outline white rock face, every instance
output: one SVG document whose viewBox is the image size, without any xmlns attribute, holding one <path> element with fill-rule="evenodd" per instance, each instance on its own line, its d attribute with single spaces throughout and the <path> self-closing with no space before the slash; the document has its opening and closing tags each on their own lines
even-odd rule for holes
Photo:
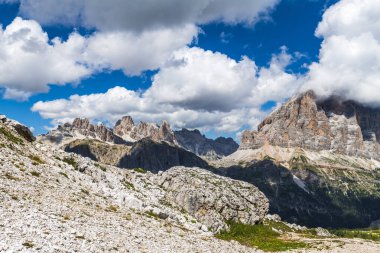
<svg viewBox="0 0 380 253">
<path fill-rule="evenodd" d="M 361 105 L 352 101 L 344 101 L 339 98 L 333 97 L 324 101 L 319 101 L 313 92 L 310 91 L 294 97 L 266 118 L 259 126 L 257 131 L 245 131 L 242 135 L 242 140 L 240 149 L 256 149 L 268 144 L 285 148 L 301 148 L 313 151 L 328 151 L 335 153 L 351 156 L 358 156 L 367 158 L 380 160 L 380 108 L 372 108 Z"/>
<path fill-rule="evenodd" d="M 155 184 L 158 176 L 148 172 L 144 173 L 107 166 L 39 143 L 29 143 L 12 128 L 1 122 L 0 127 L 6 131 L 0 134 L 0 252 L 144 252 L 258 252 L 234 242 L 227 242 L 216 239 L 211 232 L 207 232 L 207 226 L 188 213 L 183 213 L 177 208 L 170 206 L 165 200 L 166 191 Z"/>
<path fill-rule="evenodd" d="M 213 174 L 205 170 L 197 168 L 174 167 L 158 176 L 156 181 L 160 186 L 166 190 L 165 195 L 165 200 L 171 204 L 183 209 L 192 215 L 208 227 L 214 232 L 228 229 L 226 222 L 230 220 L 247 224 L 254 224 L 263 220 L 265 216 L 268 212 L 269 206 L 268 200 L 263 193 L 259 191 L 256 187 L 248 183 L 227 178 Z"/>
</svg>

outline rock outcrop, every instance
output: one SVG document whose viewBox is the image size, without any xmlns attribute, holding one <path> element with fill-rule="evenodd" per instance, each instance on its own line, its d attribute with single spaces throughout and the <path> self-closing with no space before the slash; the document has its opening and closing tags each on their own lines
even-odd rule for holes
<svg viewBox="0 0 380 253">
<path fill-rule="evenodd" d="M 122 144 L 127 143 L 122 138 L 114 134 L 112 130 L 102 124 L 98 125 L 91 124 L 88 119 L 83 119 L 77 118 L 71 123 L 66 123 L 57 127 L 57 129 L 50 131 L 46 134 L 38 137 L 39 141 L 56 145 L 61 146 L 65 145 L 74 140 L 81 139 L 95 139 L 109 143 Z"/>
<path fill-rule="evenodd" d="M 196 168 L 174 167 L 167 171 L 160 174 L 157 178 L 157 184 L 165 190 L 165 201 L 189 213 L 204 224 L 214 232 L 218 232 L 222 230 L 229 230 L 226 221 L 232 221 L 247 224 L 255 224 L 263 220 L 268 212 L 269 206 L 267 198 L 253 185 L 240 181 L 238 181 L 216 175 L 203 169 Z"/>
<path fill-rule="evenodd" d="M 4 115 L 0 115 L 0 120 L 3 124 L 12 128 L 18 133 L 21 137 L 29 142 L 33 142 L 36 139 L 33 134 L 30 130 L 29 128 L 15 120 L 9 119 Z"/>
<path fill-rule="evenodd" d="M 169 124 L 165 121 L 159 126 L 155 124 L 151 123 L 141 122 L 137 125 L 135 125 L 133 119 L 129 116 L 124 116 L 123 118 L 117 121 L 113 130 L 114 134 L 115 134 L 128 141 L 133 142 L 138 141 L 144 138 L 149 138 L 155 141 L 164 141 L 174 145 L 178 144 L 172 131 Z"/>
<path fill-rule="evenodd" d="M 206 138 L 205 136 L 201 134 L 199 130 L 191 130 L 183 129 L 179 131 L 175 131 L 174 133 L 179 145 L 185 149 L 197 155 L 205 158 L 211 160 L 217 159 L 231 154 L 237 150 L 239 146 L 232 138 L 228 138 L 220 137 L 214 140 Z"/>
<path fill-rule="evenodd" d="M 243 134 L 240 149 L 258 149 L 266 144 L 288 148 L 303 148 L 309 150 L 318 151 L 327 150 L 336 153 L 354 156 L 360 156 L 368 158 L 380 159 L 380 109 L 372 108 L 363 106 L 353 101 L 344 101 L 336 97 L 332 97 L 326 100 L 318 100 L 313 92 L 310 91 L 294 97 L 274 112 L 260 124 L 257 131 L 245 131 Z"/>
</svg>

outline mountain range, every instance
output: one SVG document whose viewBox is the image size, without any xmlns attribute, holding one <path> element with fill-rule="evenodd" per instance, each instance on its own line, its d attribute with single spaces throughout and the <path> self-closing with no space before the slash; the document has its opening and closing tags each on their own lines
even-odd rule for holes
<svg viewBox="0 0 380 253">
<path fill-rule="evenodd" d="M 142 122 L 136 124 L 129 115 L 118 120 L 113 128 L 100 124 L 93 124 L 87 119 L 76 119 L 35 138 L 30 130 L 18 122 L 1 115 L 0 120 L 1 157 L 3 177 L 9 189 L 4 200 L 13 208 L 1 210 L 8 214 L 20 200 L 26 201 L 35 208 L 39 220 L 47 212 L 54 212 L 51 208 L 61 208 L 54 198 L 49 198 L 53 206 L 46 205 L 38 197 L 41 190 L 52 196 L 57 196 L 68 206 L 72 206 L 78 193 L 88 202 L 88 207 L 80 207 L 92 217 L 100 217 L 102 208 L 109 212 L 101 222 L 118 219 L 119 209 L 142 222 L 147 218 L 157 217 L 159 226 L 165 223 L 193 231 L 186 235 L 198 238 L 212 235 L 230 229 L 231 221 L 247 224 L 266 223 L 272 217 L 282 216 L 283 225 L 299 231 L 304 231 L 303 226 L 333 228 L 357 228 L 375 226 L 380 223 L 380 109 L 335 97 L 320 99 L 311 90 L 294 96 L 268 116 L 259 126 L 257 130 L 243 132 L 240 146 L 231 138 L 208 139 L 198 130 L 185 129 L 173 131 L 167 121 L 160 125 Z M 75 214 L 67 210 L 61 214 L 75 232 L 76 236 L 84 237 L 77 219 L 70 221 Z M 252 252 L 229 243 L 212 246 L 217 253 L 221 247 L 227 247 L 233 252 Z M 142 226 L 144 231 L 161 231 L 154 225 L 139 225 L 134 221 L 131 233 L 136 233 L 137 226 Z M 118 243 L 124 238 L 108 232 L 107 237 L 113 236 Z M 20 215 L 32 215 L 28 210 L 21 207 Z M 64 189 L 69 193 L 62 195 L 54 189 Z M 45 230 L 51 230 L 56 224 L 45 225 Z M 169 240 L 166 234 L 160 235 L 161 241 Z M 97 236 L 87 235 L 97 241 Z M 47 243 L 41 239 L 38 243 Z M 183 242 L 186 247 L 192 247 Z"/>
</svg>

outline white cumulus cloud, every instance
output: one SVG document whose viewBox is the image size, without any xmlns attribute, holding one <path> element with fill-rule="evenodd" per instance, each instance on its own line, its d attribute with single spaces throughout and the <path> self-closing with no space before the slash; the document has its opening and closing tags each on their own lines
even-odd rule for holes
<svg viewBox="0 0 380 253">
<path fill-rule="evenodd" d="M 99 32 L 86 37 L 74 32 L 64 42 L 59 38 L 49 39 L 47 34 L 37 22 L 32 20 L 25 20 L 18 17 L 4 29 L 0 29 L 0 86 L 5 88 L 4 98 L 24 100 L 35 93 L 48 92 L 50 84 L 59 85 L 64 85 L 68 83 L 76 83 L 96 72 L 107 70 L 122 70 L 129 75 L 139 75 L 142 71 L 157 69 L 167 60 L 174 50 L 181 48 L 192 41 L 197 36 L 198 28 L 193 25 L 188 25 L 179 29 L 159 29 L 138 34 L 131 32 Z"/>
<path fill-rule="evenodd" d="M 24 20 L 20 18 L 16 18 L 13 22 L 4 29 L 0 29 L 0 85 L 6 88 L 5 97 L 9 98 L 24 99 L 33 93 L 40 92 L 46 92 L 48 89 L 48 84 L 53 83 L 58 85 L 62 85 L 69 82 L 77 82 L 83 77 L 91 73 L 86 67 L 76 61 L 76 58 L 80 57 L 82 53 L 81 43 L 82 39 L 74 35 L 64 42 L 57 38 L 49 41 L 48 35 L 45 33 L 37 22 Z"/>
<path fill-rule="evenodd" d="M 112 88 L 105 93 L 93 94 L 82 96 L 75 95 L 67 99 L 39 102 L 33 106 L 32 110 L 40 113 L 42 117 L 52 119 L 54 124 L 65 122 L 77 117 L 86 117 L 92 119 L 107 121 L 113 123 L 123 115 L 130 115 L 136 119 L 151 122 L 158 122 L 164 120 L 169 120 L 175 128 L 199 128 L 203 130 L 213 130 L 221 132 L 233 132 L 239 130 L 243 125 L 255 126 L 266 113 L 260 110 L 261 104 L 265 102 L 267 98 L 276 102 L 282 102 L 294 93 L 299 86 L 298 78 L 285 72 L 284 68 L 293 58 L 283 49 L 279 55 L 274 55 L 269 67 L 260 68 L 250 59 L 244 56 L 239 62 L 223 54 L 204 50 L 200 48 L 195 47 L 181 49 L 175 52 L 173 58 L 153 77 L 152 86 L 146 91 L 142 93 L 119 87 Z"/>
<path fill-rule="evenodd" d="M 62 1 L 48 0 L 21 0 L 21 14 L 27 17 L 35 19 L 44 24 L 62 24 L 95 28 L 102 30 L 128 30 L 139 31 L 167 27 L 181 26 L 189 24 L 202 24 L 214 21 L 232 24 L 241 23 L 253 24 L 258 20 L 259 16 L 264 15 L 280 1 L 278 0 L 236 0 L 232 1 L 228 0 L 195 0 L 189 1 L 167 0 L 97 0 L 66 0 Z"/>
<path fill-rule="evenodd" d="M 316 31 L 316 35 L 323 38 L 323 42 L 320 49 L 319 62 L 311 64 L 309 73 L 306 77 L 306 82 L 303 89 L 314 89 L 321 96 L 326 97 L 332 95 L 338 95 L 344 98 L 356 100 L 360 102 L 375 105 L 380 105 L 380 100 L 378 95 L 380 91 L 380 17 L 379 13 L 380 7 L 380 0 L 342 0 L 331 7 L 324 13 L 323 18 Z"/>
</svg>

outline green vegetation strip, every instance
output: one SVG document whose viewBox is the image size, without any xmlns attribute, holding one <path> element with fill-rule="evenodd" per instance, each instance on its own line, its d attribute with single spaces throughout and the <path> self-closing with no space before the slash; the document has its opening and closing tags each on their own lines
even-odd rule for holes
<svg viewBox="0 0 380 253">
<path fill-rule="evenodd" d="M 9 131 L 3 127 L 0 127 L 0 134 L 1 134 L 5 137 L 10 141 L 16 144 L 20 144 L 21 145 L 23 144 L 23 140 L 22 139 L 17 137 L 14 135 Z"/>
<path fill-rule="evenodd" d="M 271 226 L 262 224 L 254 225 L 249 225 L 238 223 L 232 222 L 228 222 L 230 227 L 230 231 L 223 232 L 216 235 L 217 238 L 230 241 L 230 240 L 234 240 L 244 245 L 251 247 L 255 247 L 261 250 L 274 252 L 283 251 L 294 249 L 304 248 L 308 247 L 308 244 L 304 242 L 294 241 L 282 239 L 280 233 L 273 231 Z"/>
<path fill-rule="evenodd" d="M 334 229 L 329 232 L 339 237 L 350 238 L 358 238 L 375 241 L 380 242 L 380 229 L 375 230 L 371 229 Z"/>
</svg>

